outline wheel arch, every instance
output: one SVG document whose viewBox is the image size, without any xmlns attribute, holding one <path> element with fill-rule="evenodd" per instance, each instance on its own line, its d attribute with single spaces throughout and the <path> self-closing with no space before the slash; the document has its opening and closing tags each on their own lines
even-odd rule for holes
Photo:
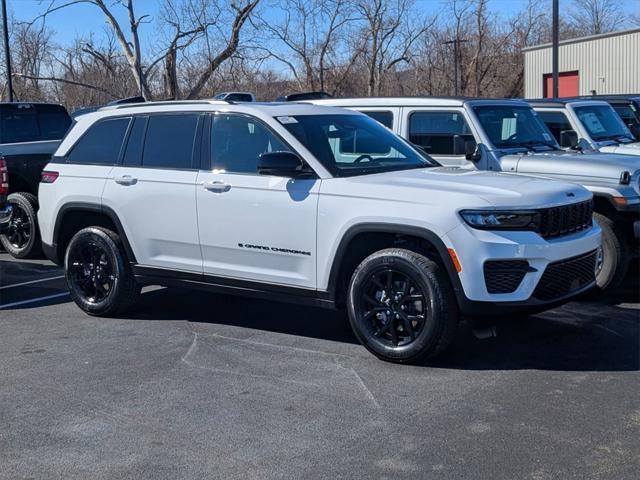
<svg viewBox="0 0 640 480">
<path fill-rule="evenodd" d="M 66 248 L 73 235 L 83 228 L 94 226 L 99 226 L 113 230 L 121 239 L 129 261 L 135 263 L 136 259 L 124 229 L 115 211 L 105 205 L 81 202 L 70 202 L 61 207 L 56 217 L 53 235 L 53 243 L 51 248 L 45 248 L 48 257 L 56 264 L 62 264 Z"/>
<path fill-rule="evenodd" d="M 364 258 L 375 251 L 392 246 L 397 246 L 427 254 L 440 265 L 444 267 L 459 305 L 463 304 L 466 299 L 458 274 L 451 260 L 446 246 L 437 234 L 427 229 L 410 225 L 379 223 L 362 223 L 350 227 L 345 233 L 340 241 L 331 265 L 327 289 L 328 294 L 335 303 L 339 305 L 344 302 L 346 294 L 346 287 L 353 271 Z M 366 245 L 363 249 L 362 243 L 366 238 Z"/>
</svg>

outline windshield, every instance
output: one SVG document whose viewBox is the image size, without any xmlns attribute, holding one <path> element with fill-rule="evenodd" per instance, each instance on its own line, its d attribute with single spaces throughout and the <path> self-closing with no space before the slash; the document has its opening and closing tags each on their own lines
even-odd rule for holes
<svg viewBox="0 0 640 480">
<path fill-rule="evenodd" d="M 632 140 L 632 135 L 622 120 L 609 105 L 593 105 L 589 106 L 585 106 L 573 107 L 580 121 L 591 137 L 595 141 L 610 140 L 614 140 L 618 141 L 623 140 Z"/>
<path fill-rule="evenodd" d="M 524 106 L 489 105 L 485 106 L 475 106 L 473 109 L 486 133 L 495 147 L 499 148 L 512 147 L 522 147 L 526 148 L 541 147 L 548 149 L 554 149 L 559 148 L 551 133 L 532 108 Z"/>
<path fill-rule="evenodd" d="M 425 154 L 415 149 L 395 135 L 375 120 L 364 115 L 301 115 L 297 116 L 276 117 L 278 121 L 299 141 L 335 176 L 351 176 L 417 168 L 433 167 L 439 164 Z"/>
</svg>

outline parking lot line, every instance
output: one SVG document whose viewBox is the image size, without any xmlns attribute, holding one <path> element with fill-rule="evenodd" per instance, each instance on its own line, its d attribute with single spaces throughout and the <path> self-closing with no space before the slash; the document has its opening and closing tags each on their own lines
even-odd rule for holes
<svg viewBox="0 0 640 480">
<path fill-rule="evenodd" d="M 31 284 L 43 282 L 60 279 L 65 278 L 64 274 L 58 276 L 45 278 L 43 279 L 32 280 L 14 284 L 2 286 L 0 286 L 0 290 L 17 287 Z"/>
<path fill-rule="evenodd" d="M 24 300 L 11 303 L 3 305 L 0 305 L 0 310 L 25 304 L 33 303 L 47 300 L 69 295 L 69 292 L 62 292 L 64 293 L 59 293 L 32 299 Z"/>
</svg>

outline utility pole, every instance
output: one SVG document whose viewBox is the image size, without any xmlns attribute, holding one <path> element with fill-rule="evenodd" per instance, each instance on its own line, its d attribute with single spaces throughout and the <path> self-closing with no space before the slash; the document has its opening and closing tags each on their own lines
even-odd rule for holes
<svg viewBox="0 0 640 480">
<path fill-rule="evenodd" d="M 455 39 L 448 41 L 443 42 L 443 45 L 453 45 L 454 57 L 454 95 L 458 97 L 459 91 L 459 72 L 458 74 L 459 68 L 459 43 L 469 42 L 467 40 L 456 38 Z"/>
<path fill-rule="evenodd" d="M 6 68 L 7 79 L 8 93 L 8 101 L 13 102 L 12 72 L 11 63 L 11 58 L 9 44 L 8 24 L 6 4 L 6 0 L 2 0 L 3 29 L 4 43 L 5 56 Z"/>
<path fill-rule="evenodd" d="M 552 98 L 558 98 L 559 94 L 559 20 L 559 0 L 553 0 L 552 13 L 552 85 Z"/>
</svg>

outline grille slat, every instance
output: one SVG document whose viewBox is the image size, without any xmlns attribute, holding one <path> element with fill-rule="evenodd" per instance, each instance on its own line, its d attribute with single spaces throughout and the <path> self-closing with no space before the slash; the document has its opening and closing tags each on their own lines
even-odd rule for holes
<svg viewBox="0 0 640 480">
<path fill-rule="evenodd" d="M 594 282 L 595 276 L 596 252 L 595 250 L 586 254 L 558 262 L 550 263 L 545 270 L 533 294 L 536 299 L 547 301 L 562 297 L 580 289 Z"/>
<path fill-rule="evenodd" d="M 570 234 L 592 227 L 592 215 L 593 205 L 591 200 L 584 202 L 538 210 L 540 214 L 539 233 L 543 238 L 552 238 Z"/>
</svg>

